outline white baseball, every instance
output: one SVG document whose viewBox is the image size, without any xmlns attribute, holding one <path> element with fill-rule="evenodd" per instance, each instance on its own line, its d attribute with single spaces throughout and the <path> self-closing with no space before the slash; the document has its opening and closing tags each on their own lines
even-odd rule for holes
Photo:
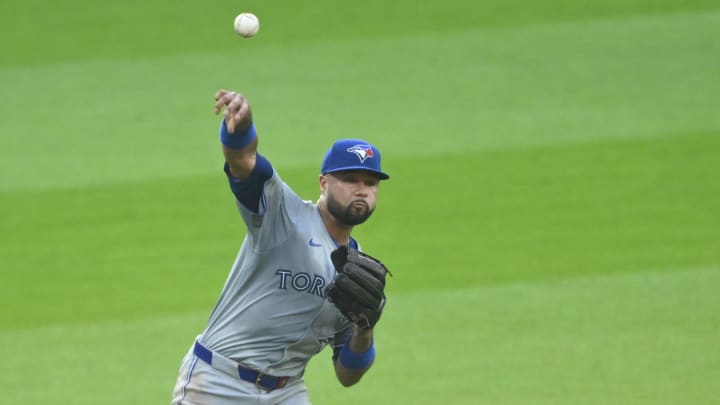
<svg viewBox="0 0 720 405">
<path fill-rule="evenodd" d="M 255 14 L 245 12 L 247 13 L 242 13 L 237 16 L 234 21 L 234 30 L 240 35 L 247 38 L 252 37 L 256 35 L 259 29 L 259 20 Z"/>
</svg>

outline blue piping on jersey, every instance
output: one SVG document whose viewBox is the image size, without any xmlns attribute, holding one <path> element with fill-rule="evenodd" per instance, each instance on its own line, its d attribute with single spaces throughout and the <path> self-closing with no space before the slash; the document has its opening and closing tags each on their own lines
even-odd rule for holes
<svg viewBox="0 0 720 405">
<path fill-rule="evenodd" d="M 353 249 L 358 249 L 358 244 L 356 240 L 351 236 L 349 236 L 349 247 Z M 336 247 L 337 248 L 340 246 L 331 236 Z"/>
<path fill-rule="evenodd" d="M 262 200 L 262 206 L 264 211 L 266 204 L 263 191 L 265 182 L 272 177 L 274 170 L 270 162 L 263 156 L 259 152 L 256 155 L 256 163 L 255 167 L 247 179 L 241 180 L 231 175 L 229 168 L 229 164 L 225 162 L 224 170 L 228 178 L 231 190 L 239 202 L 243 204 L 248 209 L 256 214 L 260 213 L 259 208 Z"/>
<path fill-rule="evenodd" d="M 189 369 L 187 377 L 182 387 L 182 395 L 178 403 L 182 403 L 186 396 L 186 391 L 187 387 L 189 384 L 196 365 L 198 361 L 198 357 L 196 356 L 195 356 L 192 361 L 191 365 Z"/>
</svg>

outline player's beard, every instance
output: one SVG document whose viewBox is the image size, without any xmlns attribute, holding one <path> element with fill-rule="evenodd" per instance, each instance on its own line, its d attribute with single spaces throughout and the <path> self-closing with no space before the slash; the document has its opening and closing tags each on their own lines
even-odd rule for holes
<svg viewBox="0 0 720 405">
<path fill-rule="evenodd" d="M 371 216 L 374 211 L 364 200 L 360 199 L 353 201 L 344 208 L 331 194 L 328 194 L 327 199 L 327 206 L 328 210 L 339 223 L 349 226 L 355 226 L 363 223 Z"/>
</svg>

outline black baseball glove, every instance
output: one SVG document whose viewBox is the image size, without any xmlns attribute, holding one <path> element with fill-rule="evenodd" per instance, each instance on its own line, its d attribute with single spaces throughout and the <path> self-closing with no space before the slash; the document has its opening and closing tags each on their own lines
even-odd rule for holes
<svg viewBox="0 0 720 405">
<path fill-rule="evenodd" d="M 329 299 L 340 311 L 345 316 L 361 327 L 366 328 L 374 327 L 380 318 L 386 299 L 384 292 L 386 274 L 390 273 L 380 261 L 364 253 L 346 246 L 341 246 L 331 253 L 331 258 L 337 273 L 333 284 L 328 288 L 327 295 Z"/>
</svg>

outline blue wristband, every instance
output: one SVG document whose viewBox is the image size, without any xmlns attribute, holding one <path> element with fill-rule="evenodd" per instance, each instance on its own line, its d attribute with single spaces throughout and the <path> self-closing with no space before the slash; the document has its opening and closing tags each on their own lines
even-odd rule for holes
<svg viewBox="0 0 720 405">
<path fill-rule="evenodd" d="M 256 137 L 256 130 L 253 122 L 250 126 L 244 133 L 229 133 L 226 125 L 226 121 L 224 119 L 221 124 L 220 135 L 221 143 L 228 148 L 237 149 L 242 149 L 249 145 Z"/>
<path fill-rule="evenodd" d="M 372 363 L 375 357 L 374 339 L 372 339 L 370 348 L 364 352 L 354 352 L 349 349 L 349 339 L 339 353 L 339 358 L 342 365 L 346 368 L 352 370 L 363 370 L 369 367 Z"/>
</svg>

